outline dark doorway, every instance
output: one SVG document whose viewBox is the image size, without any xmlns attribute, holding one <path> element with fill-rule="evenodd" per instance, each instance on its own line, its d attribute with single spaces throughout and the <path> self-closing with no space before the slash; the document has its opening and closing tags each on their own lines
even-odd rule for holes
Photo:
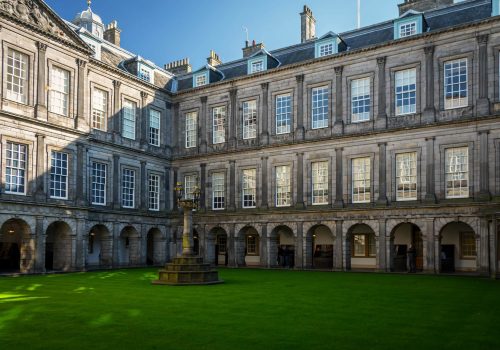
<svg viewBox="0 0 500 350">
<path fill-rule="evenodd" d="M 20 270 L 20 255 L 21 257 L 19 246 L 17 243 L 7 243 L 3 242 L 5 243 L 0 243 L 0 272 L 16 272 Z"/>
<path fill-rule="evenodd" d="M 50 243 L 48 242 L 46 243 L 45 260 L 45 269 L 49 271 L 54 269 L 54 243 Z"/>
</svg>

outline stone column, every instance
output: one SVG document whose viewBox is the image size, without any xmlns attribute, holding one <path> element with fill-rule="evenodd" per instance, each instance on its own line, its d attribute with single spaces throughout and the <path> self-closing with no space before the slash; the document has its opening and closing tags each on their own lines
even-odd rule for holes
<svg viewBox="0 0 500 350">
<path fill-rule="evenodd" d="M 424 47 L 425 59 L 425 70 L 426 74 L 425 77 L 426 97 L 426 101 L 425 108 L 423 114 L 423 119 L 425 123 L 433 123 L 437 120 L 435 118 L 434 95 L 434 55 L 434 45 L 429 45 Z"/>
<path fill-rule="evenodd" d="M 78 80 L 77 101 L 77 115 L 74 121 L 75 123 L 75 129 L 80 129 L 78 130 L 84 131 L 88 129 L 88 124 L 85 117 L 85 103 L 86 81 L 86 76 L 87 76 L 85 67 L 87 62 L 81 59 L 76 60 L 78 67 Z"/>
<path fill-rule="evenodd" d="M 47 195 L 45 191 L 45 151 L 45 135 L 40 134 L 36 134 L 37 143 L 36 144 L 36 177 L 35 184 L 36 182 L 35 197 L 37 202 L 45 202 Z"/>
<path fill-rule="evenodd" d="M 495 280 L 498 272 L 498 232 L 497 234 L 498 226 L 498 221 L 496 217 L 494 217 L 490 224 L 489 238 L 489 255 L 490 259 L 489 263 L 490 267 L 490 277 Z"/>
<path fill-rule="evenodd" d="M 296 154 L 297 158 L 297 172 L 296 179 L 297 185 L 296 183 L 297 193 L 296 208 L 303 209 L 307 206 L 304 200 L 304 184 L 303 163 L 304 153 L 300 152 Z"/>
<path fill-rule="evenodd" d="M 120 194 L 119 192 L 121 180 L 120 175 L 120 156 L 115 154 L 113 156 L 113 182 L 112 186 L 113 190 L 113 201 L 112 205 L 114 209 L 119 209 L 121 206 Z"/>
<path fill-rule="evenodd" d="M 378 113 L 375 122 L 375 128 L 379 130 L 387 129 L 386 97 L 386 78 L 385 71 L 386 61 L 386 57 L 377 57 L 378 75 L 377 73 L 378 81 Z"/>
<path fill-rule="evenodd" d="M 36 118 L 42 120 L 47 120 L 47 99 L 46 86 L 47 82 L 46 71 L 47 67 L 46 62 L 46 53 L 47 45 L 41 42 L 37 42 L 38 52 L 37 73 L 38 71 L 37 84 L 37 98 L 35 110 Z"/>
<path fill-rule="evenodd" d="M 335 174 L 336 178 L 336 189 L 335 193 L 336 193 L 334 205 L 334 207 L 342 208 L 344 206 L 343 195 L 343 158 L 342 154 L 343 152 L 343 148 L 337 148 L 335 149 L 336 155 L 336 170 Z"/>
<path fill-rule="evenodd" d="M 164 168 L 165 173 L 164 178 L 164 190 L 165 200 L 164 207 L 166 211 L 167 211 L 171 210 L 170 199 L 171 199 L 170 194 L 170 187 L 171 189 L 170 180 L 170 170 L 169 166 Z M 160 211 L 162 208 L 161 203 L 160 205 Z M 160 204 L 161 202 L 161 195 L 160 197 Z"/>
<path fill-rule="evenodd" d="M 79 217 L 76 221 L 76 245 L 74 261 L 75 261 L 74 266 L 78 269 L 85 269 L 87 252 L 88 248 L 87 244 L 86 220 Z"/>
<path fill-rule="evenodd" d="M 478 243 L 478 248 L 479 246 L 477 259 L 478 271 L 481 276 L 490 276 L 489 255 L 489 235 L 490 235 L 488 219 L 485 217 L 481 217 L 479 223 L 479 231 L 477 235 L 479 245 Z"/>
<path fill-rule="evenodd" d="M 337 271 L 343 271 L 344 269 L 344 263 L 343 265 L 344 258 L 343 254 L 344 248 L 344 239 L 342 230 L 343 222 L 342 220 L 337 220 L 335 224 L 335 228 L 336 232 L 335 231 L 336 238 L 335 236 L 334 255 L 334 270 Z"/>
<path fill-rule="evenodd" d="M 269 133 L 268 126 L 269 122 L 268 117 L 268 112 L 269 108 L 268 103 L 269 103 L 268 98 L 268 93 L 269 83 L 263 83 L 261 84 L 262 92 L 262 115 L 261 120 L 262 128 L 262 132 L 260 136 L 260 143 L 261 145 L 265 145 L 269 144 Z"/>
<path fill-rule="evenodd" d="M 297 126 L 295 132 L 295 139 L 300 141 L 304 139 L 305 135 L 304 120 L 304 100 L 303 96 L 304 96 L 303 92 L 304 86 L 304 75 L 302 74 L 296 76 L 297 88 L 297 119 L 296 124 Z"/>
<path fill-rule="evenodd" d="M 76 191 L 75 195 L 77 204 L 82 205 L 88 205 L 87 201 L 88 197 L 85 196 L 84 187 L 84 177 L 86 166 L 85 168 L 86 160 L 86 149 L 83 143 L 77 143 L 76 169 Z"/>
<path fill-rule="evenodd" d="M 386 249 L 387 234 L 386 229 L 386 222 L 385 218 L 379 220 L 379 232 L 378 236 L 377 257 L 377 270 L 380 272 L 388 272 L 387 265 L 391 264 L 387 264 Z M 390 242 L 390 236 L 389 239 Z"/>
<path fill-rule="evenodd" d="M 230 160 L 229 163 L 230 163 L 229 178 L 229 204 L 228 209 L 233 211 L 236 210 L 235 199 L 236 195 L 235 190 L 236 192 L 236 177 L 235 160 Z"/>
<path fill-rule="evenodd" d="M 141 96 L 141 104 L 142 108 L 140 126 L 140 131 L 139 140 L 142 148 L 147 148 L 147 147 L 149 143 L 149 137 L 148 128 L 149 120 L 147 104 L 148 93 L 143 91 L 142 90 L 140 94 Z"/>
<path fill-rule="evenodd" d="M 228 262 L 228 267 L 235 267 L 236 265 L 235 240 L 235 229 L 234 224 L 231 224 L 229 229 L 228 236 L 227 246 Z"/>
<path fill-rule="evenodd" d="M 268 268 L 271 267 L 270 253 L 271 251 L 270 246 L 270 242 L 271 238 L 267 233 L 267 225 L 262 223 L 261 227 L 260 238 L 260 252 L 259 250 L 260 258 L 260 266 L 264 266 Z"/>
<path fill-rule="evenodd" d="M 435 265 L 437 264 L 436 260 L 435 247 L 434 222 L 433 218 L 428 220 L 426 220 L 425 227 L 426 232 L 425 232 L 427 251 L 423 253 L 426 259 L 426 264 L 424 261 L 424 268 L 427 268 L 423 272 L 430 273 L 437 273 L 440 269 Z M 439 258 L 439 253 L 438 256 Z"/>
<path fill-rule="evenodd" d="M 205 153 L 206 153 L 207 149 L 207 125 L 209 122 L 209 117 L 207 111 L 207 103 L 208 97 L 206 96 L 202 96 L 201 98 L 200 96 L 201 108 L 201 115 L 199 119 L 199 128 L 200 132 L 198 133 L 200 148 L 200 152 Z"/>
<path fill-rule="evenodd" d="M 180 122 L 179 107 L 179 103 L 174 103 L 173 106 L 172 131 L 171 129 L 172 140 L 171 143 L 172 150 L 174 154 L 178 154 L 180 151 L 179 139 L 180 131 L 180 127 L 179 129 Z M 174 185 L 175 187 L 175 183 L 174 181 Z"/>
<path fill-rule="evenodd" d="M 435 137 L 430 137 L 425 139 L 426 141 L 426 156 L 427 160 L 426 165 L 426 193 L 425 200 L 426 202 L 435 203 L 437 202 L 435 191 L 435 166 L 434 145 Z"/>
<path fill-rule="evenodd" d="M 440 270 L 441 266 L 440 253 L 441 237 L 439 232 L 438 232 L 433 235 L 431 239 L 433 238 L 434 256 L 434 272 L 438 274 L 438 273 L 442 272 Z"/>
<path fill-rule="evenodd" d="M 116 141 L 117 137 L 121 135 L 120 125 L 121 109 L 120 92 L 121 82 L 117 80 L 113 80 L 114 92 L 114 96 L 113 103 L 114 101 L 113 110 L 113 128 L 112 126 L 113 132 L 113 136 Z"/>
<path fill-rule="evenodd" d="M 35 239 L 35 244 L 34 251 L 31 256 L 34 256 L 34 270 L 37 272 L 45 272 L 45 249 L 46 235 L 44 229 L 44 216 L 36 216 Z"/>
<path fill-rule="evenodd" d="M 230 113 L 228 121 L 229 131 L 229 148 L 235 149 L 237 145 L 237 124 L 238 126 L 237 120 L 238 116 L 237 93 L 237 88 L 233 88 L 229 91 L 230 101 Z"/>
<path fill-rule="evenodd" d="M 295 258 L 295 268 L 298 269 L 302 269 L 304 268 L 303 253 L 303 242 L 304 238 L 303 231 L 303 222 L 297 222 L 297 230 L 296 235 L 295 250 L 296 248 L 294 260 Z"/>
<path fill-rule="evenodd" d="M 379 149 L 379 196 L 377 202 L 378 205 L 386 206 L 388 203 L 387 195 L 386 166 L 386 149 L 387 143 L 378 143 Z"/>
<path fill-rule="evenodd" d="M 148 209 L 148 199 L 149 195 L 148 190 L 148 182 L 147 173 L 146 169 L 147 163 L 146 161 L 141 161 L 140 164 L 141 164 L 140 177 L 140 210 L 143 211 L 147 211 Z"/>
<path fill-rule="evenodd" d="M 479 141 L 479 154 L 480 167 L 479 184 L 479 193 L 476 198 L 480 201 L 489 201 L 491 198 L 489 187 L 489 180 L 490 182 L 489 173 L 489 158 L 488 139 L 489 131 L 478 131 Z"/>
<path fill-rule="evenodd" d="M 261 183 L 261 208 L 267 209 L 269 208 L 268 197 L 268 182 L 269 184 L 268 177 L 268 158 L 266 155 L 265 157 L 261 157 L 262 174 Z"/>
<path fill-rule="evenodd" d="M 206 208 L 206 163 L 201 163 L 200 166 L 200 185 L 199 183 L 200 188 L 199 209 L 203 212 Z"/>
<path fill-rule="evenodd" d="M 479 84 L 479 97 L 476 103 L 477 109 L 477 115 L 481 116 L 490 114 L 490 102 L 488 96 L 488 38 L 489 38 L 488 34 L 485 34 L 477 36 L 477 40 L 479 48 L 479 52 L 478 56 L 479 60 L 479 78 L 478 76 Z"/>
<path fill-rule="evenodd" d="M 177 187 L 178 177 L 178 169 L 176 168 L 172 168 L 173 173 L 172 192 L 172 209 L 173 211 L 177 211 L 179 207 L 178 208 L 177 198 L 177 194 L 175 190 L 176 185 Z"/>
<path fill-rule="evenodd" d="M 342 78 L 343 66 L 338 66 L 334 68 L 335 72 L 336 79 L 335 88 L 335 119 L 333 125 L 333 131 L 334 135 L 342 135 L 344 127 L 343 118 L 343 106 L 342 93 L 343 89 Z"/>
</svg>

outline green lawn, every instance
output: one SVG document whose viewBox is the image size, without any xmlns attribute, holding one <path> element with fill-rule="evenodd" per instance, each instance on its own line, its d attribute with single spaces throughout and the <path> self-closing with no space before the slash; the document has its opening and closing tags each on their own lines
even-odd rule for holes
<svg viewBox="0 0 500 350">
<path fill-rule="evenodd" d="M 271 270 L 220 270 L 220 277 L 226 281 L 223 285 L 186 287 L 154 286 L 149 282 L 157 277 L 155 269 L 140 269 L 102 272 L 0 278 L 0 349 L 213 349 L 440 349 L 500 349 L 500 281 L 462 277 L 283 271 Z"/>
</svg>

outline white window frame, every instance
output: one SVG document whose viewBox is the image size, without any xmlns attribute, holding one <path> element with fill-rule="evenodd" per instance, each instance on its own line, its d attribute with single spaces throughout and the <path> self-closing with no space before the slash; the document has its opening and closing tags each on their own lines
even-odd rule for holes
<svg viewBox="0 0 500 350">
<path fill-rule="evenodd" d="M 5 181 L 5 194 L 25 195 L 27 190 L 27 180 L 28 158 L 28 145 L 20 143 L 12 142 L 8 141 L 6 144 L 6 158 Z"/>
<path fill-rule="evenodd" d="M 198 176 L 195 174 L 189 174 L 184 176 L 184 195 L 185 199 L 189 199 L 193 200 L 194 199 L 194 195 L 193 193 L 198 182 Z"/>
<path fill-rule="evenodd" d="M 395 72 L 394 78 L 395 84 L 395 114 L 398 116 L 412 114 L 416 114 L 416 106 L 417 90 L 416 75 L 417 71 L 416 68 L 411 68 L 407 69 L 401 70 Z M 397 106 L 400 102 L 401 106 Z"/>
<path fill-rule="evenodd" d="M 275 96 L 275 112 L 276 130 L 276 134 L 287 134 L 291 132 L 292 107 L 292 98 L 290 93 L 283 94 Z"/>
<path fill-rule="evenodd" d="M 251 100 L 243 102 L 242 125 L 243 139 L 253 139 L 257 137 L 257 100 Z"/>
<path fill-rule="evenodd" d="M 122 200 L 121 199 L 122 204 L 122 208 L 135 208 L 135 188 L 136 172 L 134 169 L 126 168 L 122 168 L 121 180 Z"/>
<path fill-rule="evenodd" d="M 417 163 L 417 152 L 406 152 L 404 153 L 397 153 L 395 158 L 396 162 L 396 171 L 395 175 L 396 179 L 396 201 L 408 201 L 417 200 L 418 193 Z"/>
<path fill-rule="evenodd" d="M 104 131 L 106 130 L 106 126 L 108 106 L 108 92 L 102 89 L 97 88 L 93 88 L 92 95 L 92 128 Z"/>
<path fill-rule="evenodd" d="M 412 21 L 410 22 L 406 22 L 399 24 L 398 28 L 399 34 L 399 38 L 403 38 L 411 36 L 417 34 L 417 30 L 418 26 L 417 21 Z"/>
<path fill-rule="evenodd" d="M 311 185 L 312 205 L 324 205 L 329 203 L 329 161 L 319 161 L 317 162 L 311 162 Z"/>
<path fill-rule="evenodd" d="M 149 144 L 153 146 L 158 147 L 160 146 L 160 141 L 161 119 L 161 112 L 154 109 L 149 109 L 149 133 L 148 138 Z"/>
<path fill-rule="evenodd" d="M 329 121 L 329 87 L 327 86 L 318 87 L 312 88 L 311 93 L 311 115 L 312 129 L 317 129 L 324 128 L 328 127 Z"/>
<path fill-rule="evenodd" d="M 69 159 L 69 155 L 64 152 L 54 151 L 54 149 L 51 153 L 51 162 L 50 171 L 49 188 L 49 192 L 50 198 L 59 199 L 68 199 L 68 185 Z"/>
<path fill-rule="evenodd" d="M 291 186 L 291 167 L 287 165 L 281 166 L 275 166 L 275 203 L 276 207 L 287 207 L 291 206 L 292 199 Z"/>
<path fill-rule="evenodd" d="M 125 99 L 123 102 L 122 115 L 122 137 L 134 140 L 136 139 L 136 122 L 137 104 L 133 101 Z"/>
<path fill-rule="evenodd" d="M 369 203 L 371 200 L 371 194 L 372 190 L 371 181 L 371 157 L 361 157 L 359 158 L 353 158 L 351 161 L 351 169 L 352 179 L 351 183 L 352 187 L 352 203 Z"/>
<path fill-rule="evenodd" d="M 148 177 L 148 209 L 151 211 L 159 211 L 160 209 L 160 175 L 156 174 L 149 174 Z"/>
<path fill-rule="evenodd" d="M 202 86 L 207 85 L 207 74 L 200 74 L 195 76 L 195 87 L 198 87 Z"/>
<path fill-rule="evenodd" d="M 107 164 L 95 161 L 92 161 L 91 166 L 91 201 L 92 205 L 105 206 L 107 197 Z"/>
<path fill-rule="evenodd" d="M 29 76 L 29 62 L 30 58 L 28 55 L 8 47 L 6 70 L 6 98 L 13 101 L 24 104 L 28 104 Z"/>
<path fill-rule="evenodd" d="M 319 58 L 320 57 L 322 57 L 331 55 L 335 53 L 334 50 L 334 45 L 333 41 L 321 44 L 318 45 Z"/>
<path fill-rule="evenodd" d="M 197 146 L 197 119 L 198 117 L 197 112 L 190 112 L 185 114 L 185 148 L 193 148 Z"/>
<path fill-rule="evenodd" d="M 225 210 L 225 172 L 216 172 L 212 174 L 212 210 Z"/>
<path fill-rule="evenodd" d="M 151 69 L 148 68 L 142 65 L 141 64 L 139 68 L 138 77 L 142 80 L 143 80 L 147 82 L 151 82 L 152 73 Z"/>
<path fill-rule="evenodd" d="M 444 109 L 450 109 L 468 107 L 468 61 L 466 57 L 443 62 L 444 86 Z M 459 81 L 454 81 L 456 76 Z M 462 71 L 463 68 L 465 72 Z"/>
<path fill-rule="evenodd" d="M 213 131 L 213 144 L 218 144 L 225 143 L 225 137 L 226 129 L 225 131 L 226 115 L 226 106 L 220 106 L 212 108 Z"/>
<path fill-rule="evenodd" d="M 260 60 L 257 60 L 250 62 L 250 73 L 254 73 L 261 72 L 265 70 L 264 65 L 264 60 L 262 59 L 258 59 Z"/>
<path fill-rule="evenodd" d="M 256 208 L 256 193 L 257 173 L 256 168 L 250 169 L 244 169 L 242 172 L 242 208 Z"/>
<path fill-rule="evenodd" d="M 57 66 L 52 66 L 50 70 L 49 112 L 55 113 L 60 115 L 67 116 L 69 115 L 70 80 L 71 76 L 69 71 L 64 69 Z"/>
<path fill-rule="evenodd" d="M 370 89 L 371 85 L 371 80 L 370 76 L 365 78 L 355 79 L 351 81 L 351 123 L 355 123 L 362 122 L 370 120 L 371 106 L 371 93 Z"/>
<path fill-rule="evenodd" d="M 445 196 L 447 199 L 456 198 L 469 198 L 469 176 L 470 178 L 469 169 L 469 148 L 465 146 L 463 147 L 451 147 L 445 149 Z"/>
</svg>

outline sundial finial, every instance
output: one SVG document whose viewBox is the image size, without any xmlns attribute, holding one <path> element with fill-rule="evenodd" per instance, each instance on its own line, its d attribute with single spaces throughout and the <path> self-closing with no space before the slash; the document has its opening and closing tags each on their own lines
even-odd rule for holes
<svg viewBox="0 0 500 350">
<path fill-rule="evenodd" d="M 89 8 L 91 7 L 91 3 L 92 1 L 91 0 L 87 0 L 87 4 Z"/>
</svg>

